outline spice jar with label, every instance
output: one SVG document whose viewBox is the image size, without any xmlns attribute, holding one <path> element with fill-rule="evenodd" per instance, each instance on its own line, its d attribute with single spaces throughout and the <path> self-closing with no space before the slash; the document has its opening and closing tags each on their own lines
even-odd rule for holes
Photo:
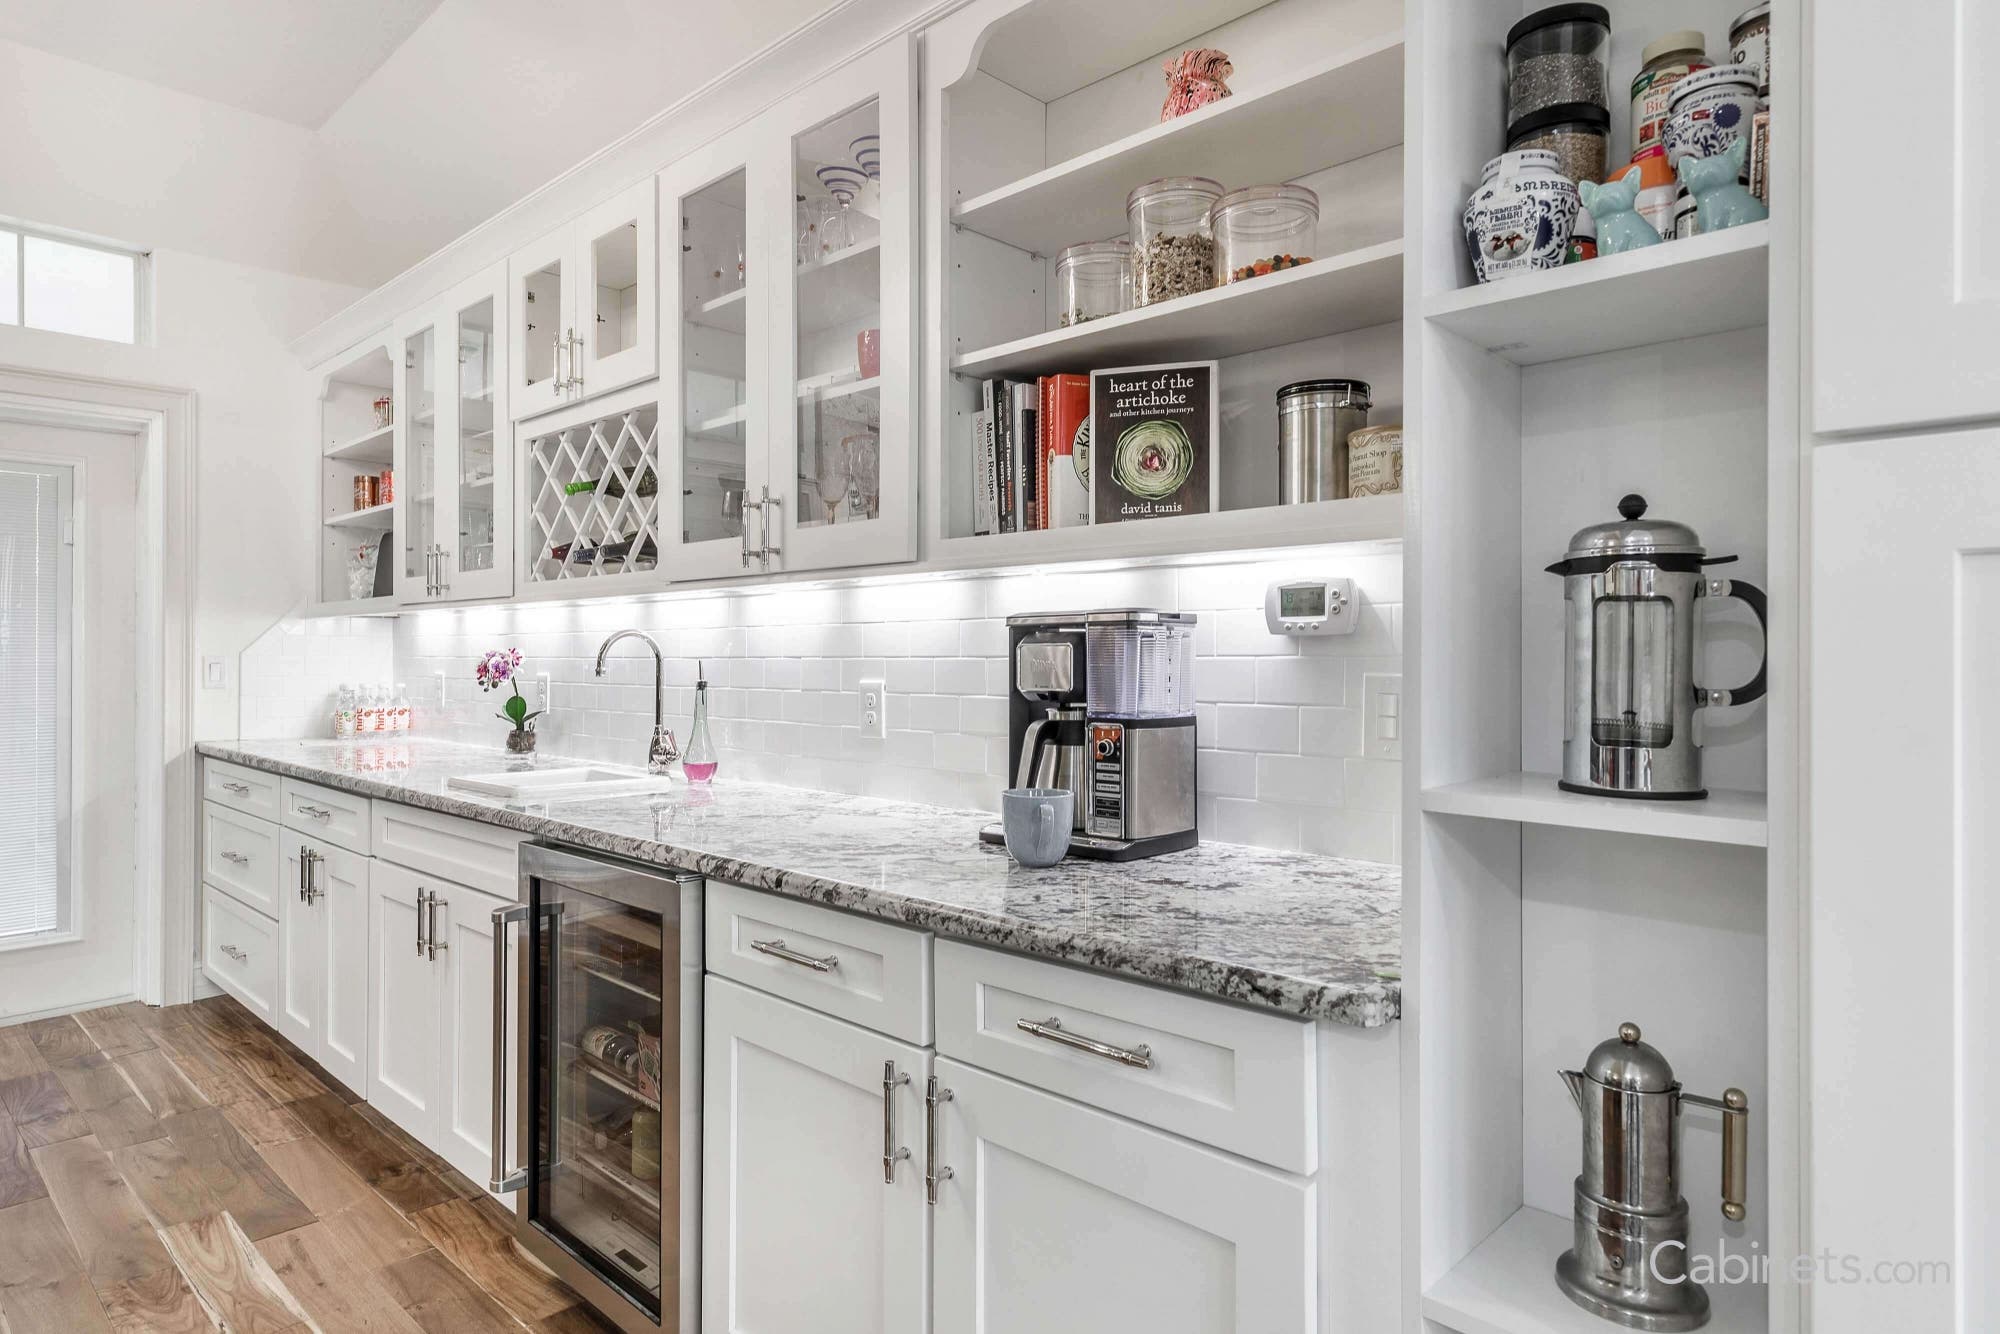
<svg viewBox="0 0 2000 1334">
<path fill-rule="evenodd" d="M 1608 111 L 1610 29 L 1608 9 L 1593 3 L 1570 3 L 1547 7 L 1519 21 L 1508 32 L 1506 44 L 1509 77 L 1507 119 L 1510 136 L 1519 120 L 1550 107 L 1570 103 L 1587 103 Z"/>
<path fill-rule="evenodd" d="M 1667 119 L 1668 102 L 1673 86 L 1688 75 L 1710 68 L 1711 62 L 1706 58 L 1703 34 L 1695 29 L 1666 33 L 1647 45 L 1641 52 L 1641 68 L 1631 83 L 1631 120 L 1632 152 L 1634 156 L 1662 142 Z"/>
<path fill-rule="evenodd" d="M 1140 186 L 1129 194 L 1127 204 L 1135 308 L 1207 290 L 1214 286 L 1214 243 L 1210 225 L 1211 211 L 1224 192 L 1219 183 L 1203 177 L 1165 177 Z"/>
<path fill-rule="evenodd" d="M 1757 71 L 1747 65 L 1720 65 L 1680 80 L 1670 96 L 1665 142 L 1669 164 L 1676 166 L 1685 157 L 1707 158 L 1726 152 L 1736 139 L 1747 135 L 1757 108 Z"/>
<path fill-rule="evenodd" d="M 1757 92 L 1760 110 L 1768 108 L 1770 93 L 1770 4 L 1764 0 L 1737 17 L 1730 28 L 1731 63 L 1752 67 L 1757 71 Z"/>
<path fill-rule="evenodd" d="M 1570 103 L 1548 107 L 1517 122 L 1510 131 L 1506 151 L 1545 150 L 1556 155 L 1557 170 L 1573 182 L 1604 182 L 1608 158 L 1609 114 L 1604 109 L 1585 103 Z"/>
<path fill-rule="evenodd" d="M 1058 255 L 1056 274 L 1060 326 L 1064 328 L 1127 311 L 1132 307 L 1131 245 L 1128 241 L 1122 239 L 1072 245 Z"/>
<path fill-rule="evenodd" d="M 1218 287 L 1311 262 L 1320 212 L 1317 193 L 1303 186 L 1284 184 L 1240 189 L 1225 195 L 1215 206 L 1211 222 L 1217 250 L 1216 278 Z"/>
</svg>

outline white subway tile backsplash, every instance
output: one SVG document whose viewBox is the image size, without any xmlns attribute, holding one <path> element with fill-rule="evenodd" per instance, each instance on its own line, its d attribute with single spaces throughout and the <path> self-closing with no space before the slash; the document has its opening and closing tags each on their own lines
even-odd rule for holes
<svg viewBox="0 0 2000 1334">
<path fill-rule="evenodd" d="M 1206 731 L 1204 739 L 1221 749 L 1269 752 L 1297 753 L 1300 737 L 1300 719 L 1298 709 L 1261 705 L 1217 704 L 1215 725 Z"/>
<path fill-rule="evenodd" d="M 987 685 L 987 663 L 981 659 L 953 658 L 939 661 L 936 665 L 937 690 L 944 694 L 969 695 L 984 693 Z"/>
<path fill-rule="evenodd" d="M 1301 727 L 1300 749 L 1303 753 L 1317 755 L 1361 756 L 1363 749 L 1363 712 L 1362 708 L 1308 706 L 1300 709 Z"/>
<path fill-rule="evenodd" d="M 957 730 L 960 723 L 960 701 L 958 697 L 938 695 L 918 695 L 909 697 L 909 726 L 918 730 L 937 733 Z"/>
<path fill-rule="evenodd" d="M 1257 756 L 1257 797 L 1265 800 L 1311 806 L 1339 806 L 1343 804 L 1344 780 L 1343 763 L 1339 758 L 1268 753 Z"/>
</svg>

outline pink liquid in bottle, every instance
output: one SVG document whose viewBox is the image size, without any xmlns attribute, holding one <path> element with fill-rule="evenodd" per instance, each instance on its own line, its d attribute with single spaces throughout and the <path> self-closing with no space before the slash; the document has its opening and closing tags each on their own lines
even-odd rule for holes
<svg viewBox="0 0 2000 1334">
<path fill-rule="evenodd" d="M 719 762 L 711 760 L 705 762 L 683 761 L 683 771 L 688 781 L 697 784 L 706 784 L 710 782 L 719 766 Z"/>
</svg>

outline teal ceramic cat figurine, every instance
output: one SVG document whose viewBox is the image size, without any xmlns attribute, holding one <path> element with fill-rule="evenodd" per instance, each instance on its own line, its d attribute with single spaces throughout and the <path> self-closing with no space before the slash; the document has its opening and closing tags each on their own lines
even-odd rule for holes
<svg viewBox="0 0 2000 1334">
<path fill-rule="evenodd" d="M 1662 239 L 1654 227 L 1635 211 L 1634 204 L 1640 187 L 1641 169 L 1635 165 L 1619 177 L 1601 184 L 1585 181 L 1578 184 L 1581 201 L 1596 223 L 1598 255 L 1607 256 L 1659 244 Z"/>
<path fill-rule="evenodd" d="M 1748 139 L 1740 136 L 1722 153 L 1706 158 L 1683 157 L 1677 165 L 1678 179 L 1696 199 L 1696 233 L 1703 234 L 1766 219 L 1769 210 L 1739 182 L 1748 149 Z"/>
</svg>

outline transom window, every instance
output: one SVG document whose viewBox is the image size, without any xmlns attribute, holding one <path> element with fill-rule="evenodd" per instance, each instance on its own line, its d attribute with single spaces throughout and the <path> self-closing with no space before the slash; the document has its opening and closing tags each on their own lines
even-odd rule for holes
<svg viewBox="0 0 2000 1334">
<path fill-rule="evenodd" d="M 144 256 L 132 250 L 56 236 L 0 223 L 0 323 L 125 343 L 136 343 L 139 329 Z"/>
</svg>

